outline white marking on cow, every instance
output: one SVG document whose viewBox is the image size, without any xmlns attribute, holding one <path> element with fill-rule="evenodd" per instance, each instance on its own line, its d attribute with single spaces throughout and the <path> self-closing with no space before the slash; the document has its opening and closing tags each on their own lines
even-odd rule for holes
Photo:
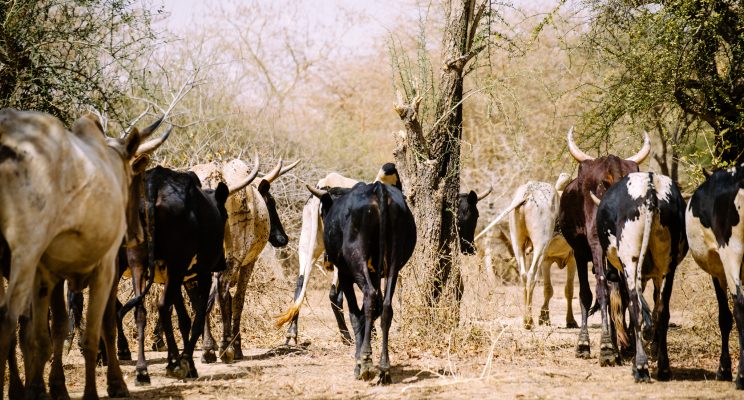
<svg viewBox="0 0 744 400">
<path fill-rule="evenodd" d="M 672 181 L 669 177 L 662 175 L 654 174 L 654 184 L 656 191 L 658 200 L 670 201 L 672 193 Z"/>
<path fill-rule="evenodd" d="M 648 173 L 633 173 L 628 175 L 627 188 L 628 193 L 632 199 L 637 199 L 646 196 L 648 189 Z"/>
</svg>

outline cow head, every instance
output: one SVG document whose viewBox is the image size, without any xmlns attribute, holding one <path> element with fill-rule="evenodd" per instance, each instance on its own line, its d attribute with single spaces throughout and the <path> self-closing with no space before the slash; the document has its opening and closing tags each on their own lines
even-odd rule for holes
<svg viewBox="0 0 744 400">
<path fill-rule="evenodd" d="M 258 181 L 257 188 L 265 203 L 268 210 L 270 222 L 270 230 L 269 241 L 274 247 L 279 248 L 286 246 L 288 242 L 288 238 L 284 230 L 276 208 L 276 202 L 270 192 L 271 183 L 276 179 L 291 170 L 298 165 L 301 160 L 298 160 L 284 168 L 282 159 L 280 159 L 276 166 L 266 175 Z"/>
<path fill-rule="evenodd" d="M 71 130 L 78 135 L 90 135 L 103 137 L 111 150 L 116 154 L 123 164 L 124 175 L 128 190 L 128 197 L 126 213 L 127 229 L 125 236 L 126 246 L 133 246 L 144 241 L 143 228 L 139 217 L 138 202 L 144 191 L 144 172 L 150 160 L 149 155 L 165 142 L 172 130 L 172 126 L 160 137 L 143 143 L 162 123 L 162 117 L 140 132 L 135 126 L 122 138 L 107 137 L 99 120 L 95 115 L 87 113 L 73 123 Z"/>
<path fill-rule="evenodd" d="M 468 255 L 475 255 L 474 236 L 479 216 L 479 212 L 477 208 L 477 203 L 491 193 L 492 187 L 489 190 L 480 195 L 473 191 L 458 194 L 457 226 L 459 235 L 460 247 L 461 253 Z"/>
<path fill-rule="evenodd" d="M 622 159 L 613 155 L 609 155 L 595 158 L 588 155 L 579 149 L 573 140 L 573 126 L 568 133 L 568 146 L 570 154 L 580 163 L 577 179 L 581 188 L 584 193 L 589 192 L 593 193 L 600 200 L 608 188 L 630 173 L 639 171 L 638 164 L 643 162 L 650 152 L 650 141 L 647 133 L 644 134 L 644 143 L 641 149 L 634 155 L 626 159 Z M 593 201 L 587 196 L 586 200 L 590 201 L 593 205 Z"/>
<path fill-rule="evenodd" d="M 377 181 L 393 186 L 397 188 L 402 192 L 402 184 L 398 172 L 394 163 L 387 163 L 382 166 L 375 179 Z"/>
</svg>

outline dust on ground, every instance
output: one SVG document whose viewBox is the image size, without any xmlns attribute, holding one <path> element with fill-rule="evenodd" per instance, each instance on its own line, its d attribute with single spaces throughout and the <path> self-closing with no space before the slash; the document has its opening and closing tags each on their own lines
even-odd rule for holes
<svg viewBox="0 0 744 400">
<path fill-rule="evenodd" d="M 678 271 L 672 305 L 671 328 L 669 334 L 672 382 L 633 383 L 629 361 L 618 367 L 600 367 L 597 357 L 599 344 L 599 315 L 594 315 L 589 319 L 593 356 L 590 360 L 576 359 L 573 352 L 579 329 L 565 329 L 564 271 L 553 270 L 555 294 L 550 306 L 552 326 L 538 326 L 530 332 L 522 328 L 521 293 L 518 286 L 493 284 L 480 275 L 466 280 L 466 306 L 485 309 L 490 317 L 470 322 L 473 327 L 486 331 L 491 338 L 490 346 L 455 352 L 448 349 L 435 353 L 396 343 L 396 335 L 400 319 L 396 318 L 391 329 L 391 356 L 393 384 L 385 387 L 353 379 L 353 347 L 341 343 L 328 302 L 327 290 L 314 289 L 308 293 L 308 306 L 303 308 L 300 320 L 300 335 L 307 348 L 305 352 L 264 358 L 269 348 L 253 348 L 249 340 L 243 340 L 244 353 L 250 359 L 229 364 L 201 364 L 199 350 L 195 357 L 199 378 L 180 382 L 165 376 L 165 353 L 147 352 L 152 385 L 140 388 L 134 385 L 134 362 L 123 362 L 123 368 L 132 398 L 144 399 L 165 398 L 180 399 L 313 398 L 520 398 L 614 398 L 725 398 L 744 397 L 734 390 L 733 382 L 714 381 L 720 343 L 700 342 L 699 335 L 691 334 L 695 329 L 692 311 L 704 300 L 709 308 L 714 297 L 712 285 L 704 286 L 708 279 L 689 259 Z M 83 387 L 83 360 L 77 351 L 71 351 L 65 360 L 68 387 L 73 398 L 81 396 Z M 534 315 L 536 319 L 542 302 L 542 283 L 535 288 Z M 99 394 L 105 395 L 105 369 L 97 368 Z M 574 315 L 579 322 L 578 288 L 577 284 L 573 301 Z M 734 333 L 731 345 L 734 367 L 738 348 Z M 714 339 L 718 337 L 717 325 L 705 326 Z M 376 364 L 379 359 L 379 339 L 372 352 Z M 655 366 L 652 362 L 651 373 L 654 378 Z M 692 289 L 687 287 L 692 282 L 698 285 Z"/>
</svg>

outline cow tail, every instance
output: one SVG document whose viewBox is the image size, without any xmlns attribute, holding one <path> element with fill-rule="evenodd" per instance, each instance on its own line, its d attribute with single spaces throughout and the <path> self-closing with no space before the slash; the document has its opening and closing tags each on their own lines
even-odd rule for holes
<svg viewBox="0 0 744 400">
<path fill-rule="evenodd" d="M 473 239 L 474 241 L 478 239 L 495 226 L 507 215 L 512 211 L 525 203 L 527 199 L 523 195 L 523 197 L 514 199 L 509 207 L 503 211 L 485 228 Z"/>
<path fill-rule="evenodd" d="M 625 327 L 624 318 L 624 310 L 621 292 L 619 283 L 623 282 L 621 277 L 621 282 L 617 283 L 614 282 L 609 284 L 610 296 L 610 314 L 615 327 L 616 337 L 617 343 L 623 348 L 627 348 L 629 344 L 629 338 Z"/>
<path fill-rule="evenodd" d="M 637 323 L 650 324 L 650 311 L 648 305 L 643 297 L 643 293 L 639 289 L 639 285 L 641 281 L 641 274 L 645 256 L 646 255 L 650 238 L 654 215 L 658 212 L 658 202 L 657 195 L 654 184 L 654 174 L 648 173 L 649 178 L 648 185 L 648 195 L 646 201 L 645 223 L 641 246 L 641 249 L 636 269 L 635 283 L 638 305 L 641 310 L 643 318 Z"/>
<path fill-rule="evenodd" d="M 155 235 L 154 229 L 155 221 L 155 203 L 157 196 L 157 189 L 156 185 L 145 182 L 146 189 L 145 200 L 145 243 L 147 247 L 148 264 L 147 275 L 147 283 L 144 289 L 141 293 L 130 300 L 123 306 L 119 312 L 120 319 L 133 308 L 141 304 L 149 291 L 154 281 L 155 273 L 154 239 Z"/>
<path fill-rule="evenodd" d="M 388 234 L 388 221 L 387 198 L 388 196 L 384 185 L 380 183 L 375 183 L 375 191 L 378 199 L 379 215 L 379 228 L 378 249 L 379 253 L 378 258 L 378 266 L 381 276 L 387 278 L 390 266 L 389 261 L 386 256 L 387 252 L 386 246 Z"/>
</svg>

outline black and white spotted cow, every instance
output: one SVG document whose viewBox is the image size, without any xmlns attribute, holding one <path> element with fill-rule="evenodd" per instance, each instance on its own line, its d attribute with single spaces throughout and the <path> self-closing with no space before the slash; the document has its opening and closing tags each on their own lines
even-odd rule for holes
<svg viewBox="0 0 744 400">
<path fill-rule="evenodd" d="M 643 347 L 641 329 L 648 332 L 658 347 L 658 380 L 669 380 L 671 374 L 667 349 L 667 334 L 669 322 L 669 304 L 676 267 L 688 251 L 687 239 L 684 234 L 685 219 L 684 212 L 685 204 L 679 188 L 669 177 L 649 172 L 630 173 L 608 189 L 600 202 L 592 193 L 592 199 L 598 204 L 597 217 L 597 233 L 603 253 L 603 260 L 618 270 L 627 287 L 629 295 L 631 325 L 635 339 L 635 360 L 632 368 L 635 380 L 641 382 L 649 382 L 648 360 Z M 656 288 L 663 287 L 659 297 L 656 289 L 655 296 L 654 322 L 652 326 L 643 295 L 643 289 L 650 278 Z M 627 337 L 623 322 L 624 311 L 621 302 L 613 302 L 611 313 L 620 337 Z"/>
<path fill-rule="evenodd" d="M 742 165 L 726 170 L 719 170 L 711 174 L 694 192 L 689 202 L 686 213 L 686 231 L 692 256 L 700 267 L 712 276 L 719 308 L 719 320 L 722 348 L 716 379 L 728 381 L 732 380 L 731 360 L 729 349 L 729 336 L 733 322 L 726 294 L 727 289 L 733 299 L 736 322 L 739 335 L 740 352 L 738 372 L 735 381 L 737 389 L 744 390 L 744 293 L 742 293 L 742 261 L 744 254 L 744 213 L 742 209 L 744 202 L 744 169 Z"/>
</svg>

